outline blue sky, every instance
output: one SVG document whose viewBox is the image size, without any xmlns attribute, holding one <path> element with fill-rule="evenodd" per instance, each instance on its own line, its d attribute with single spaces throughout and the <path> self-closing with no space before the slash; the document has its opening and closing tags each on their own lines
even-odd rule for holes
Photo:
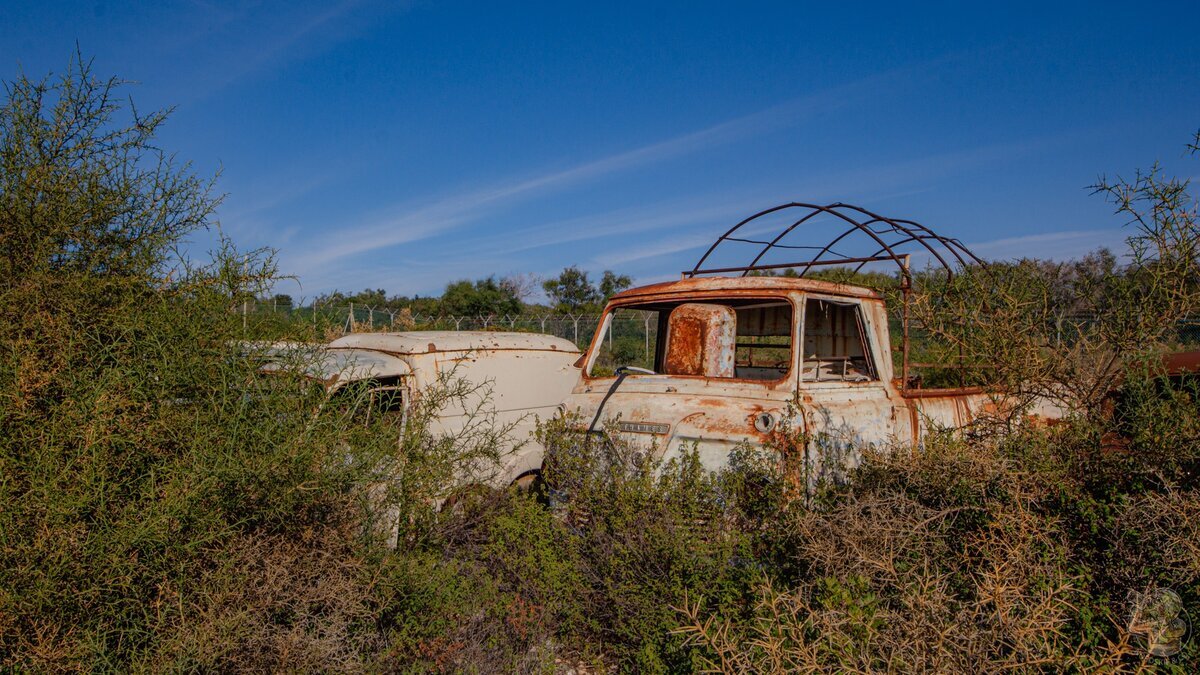
<svg viewBox="0 0 1200 675">
<path fill-rule="evenodd" d="M 1183 146 L 1200 125 L 1200 3 L 941 3 L 902 8 L 898 3 L 709 3 L 217 2 L 8 2 L 0 26 L 0 78 L 62 70 L 77 44 L 101 72 L 139 81 L 130 92 L 140 108 L 177 105 L 160 141 L 206 175 L 221 170 L 221 228 L 243 246 L 276 246 L 284 271 L 300 278 L 279 289 L 306 298 L 333 289 L 385 288 L 392 293 L 438 294 L 448 280 L 520 273 L 548 276 L 573 263 L 595 272 L 609 268 L 647 282 L 677 277 L 721 231 L 747 214 L 784 201 L 844 201 L 920 222 L 970 243 L 984 258 L 1071 257 L 1101 245 L 1118 246 L 1126 234 L 1109 206 L 1085 189 L 1101 174 L 1127 174 L 1158 161 L 1176 176 L 1200 175 L 1200 159 L 1186 158 Z"/>
</svg>

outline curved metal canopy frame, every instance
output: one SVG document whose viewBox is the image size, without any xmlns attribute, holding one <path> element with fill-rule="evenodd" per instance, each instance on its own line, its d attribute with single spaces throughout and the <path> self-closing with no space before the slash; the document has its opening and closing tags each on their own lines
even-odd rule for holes
<svg viewBox="0 0 1200 675">
<path fill-rule="evenodd" d="M 685 278 L 713 274 L 741 273 L 744 277 L 752 272 L 782 269 L 796 269 L 802 278 L 815 267 L 826 266 L 852 267 L 854 273 L 873 262 L 891 262 L 897 266 L 903 296 L 902 315 L 903 336 L 902 347 L 902 390 L 910 392 L 909 363 L 909 307 L 912 278 L 908 257 L 914 252 L 926 254 L 945 271 L 947 281 L 952 280 L 955 270 L 974 265 L 987 269 L 986 264 L 957 239 L 944 237 L 916 221 L 885 217 L 861 207 L 839 202 L 825 205 L 796 202 L 789 202 L 759 212 L 739 222 L 719 237 L 708 249 L 691 270 L 682 272 Z M 785 244 L 786 238 L 821 215 L 830 216 L 846 228 L 824 246 Z M 721 245 L 727 241 L 762 246 L 749 264 L 742 266 L 705 268 L 705 264 Z M 789 210 L 797 217 L 770 239 L 739 235 L 743 228 L 752 227 L 758 219 Z M 816 252 L 811 259 L 792 262 L 763 264 L 762 259 L 775 249 L 796 251 L 803 250 Z M 864 256 L 841 255 L 835 248 L 857 234 L 865 236 L 871 254 Z M 960 348 L 959 360 L 960 388 L 964 381 L 963 356 Z M 916 368 L 931 364 L 910 364 Z"/>
<path fill-rule="evenodd" d="M 940 236 L 927 227 L 911 220 L 889 218 L 860 207 L 839 202 L 826 205 L 789 202 L 759 212 L 739 222 L 719 237 L 708 249 L 691 270 L 683 272 L 684 277 L 740 272 L 743 277 L 754 271 L 795 268 L 801 278 L 816 266 L 852 266 L 856 273 L 869 263 L 892 261 L 899 270 L 904 287 L 911 285 L 907 248 L 926 253 L 952 278 L 955 268 L 975 264 L 986 267 L 985 263 L 956 239 Z M 844 224 L 847 228 L 824 246 L 785 245 L 784 239 L 820 215 L 827 215 Z M 703 266 L 722 244 L 727 242 L 735 242 L 763 246 L 756 256 L 746 266 L 708 268 Z M 758 219 L 792 209 L 798 217 L 770 239 L 737 236 L 743 228 L 752 227 Z M 833 248 L 856 234 L 865 235 L 874 252 L 867 256 L 850 256 L 839 253 Z M 811 259 L 793 262 L 765 264 L 761 262 L 766 255 L 776 249 L 817 251 Z"/>
</svg>

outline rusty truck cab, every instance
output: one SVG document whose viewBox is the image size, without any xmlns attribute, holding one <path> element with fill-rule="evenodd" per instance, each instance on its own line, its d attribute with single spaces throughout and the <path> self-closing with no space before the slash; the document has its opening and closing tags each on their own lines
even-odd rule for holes
<svg viewBox="0 0 1200 675">
<path fill-rule="evenodd" d="M 961 354 L 950 389 L 924 389 L 915 369 L 947 365 L 910 363 L 909 304 L 914 281 L 912 260 L 952 279 L 957 269 L 987 266 L 955 239 L 943 237 L 914 221 L 889 218 L 853 205 L 790 202 L 758 212 L 723 233 L 680 280 L 633 289 L 615 296 L 606 307 L 600 326 L 583 358 L 580 379 L 564 404 L 587 420 L 589 433 L 614 433 L 669 455 L 694 444 L 705 465 L 715 469 L 727 463 L 730 450 L 742 442 L 760 443 L 784 420 L 806 437 L 806 463 L 815 477 L 840 472 L 856 463 L 858 451 L 867 446 L 919 442 L 923 429 L 964 426 L 994 402 L 984 390 L 968 388 Z M 898 348 L 894 365 L 888 313 L 881 294 L 868 288 L 811 278 L 812 273 L 833 268 L 849 279 L 862 272 L 882 272 L 874 279 L 891 283 L 900 297 L 896 319 Z M 797 235 L 827 232 L 823 247 Z"/>
<path fill-rule="evenodd" d="M 898 432 L 907 435 L 908 416 L 894 414 L 902 405 L 893 386 L 887 316 L 882 297 L 871 289 L 808 279 L 778 277 L 690 278 L 632 289 L 614 297 L 605 309 L 601 324 L 583 358 L 580 379 L 565 404 L 588 422 L 643 446 L 653 445 L 668 455 L 694 445 L 706 467 L 720 468 L 733 448 L 742 442 L 761 443 L 784 419 L 800 431 L 847 432 L 843 448 L 887 441 Z"/>
</svg>

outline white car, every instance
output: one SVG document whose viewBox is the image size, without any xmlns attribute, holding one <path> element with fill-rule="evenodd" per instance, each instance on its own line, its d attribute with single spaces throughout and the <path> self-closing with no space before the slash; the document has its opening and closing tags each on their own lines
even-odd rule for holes
<svg viewBox="0 0 1200 675">
<path fill-rule="evenodd" d="M 486 481 L 495 487 L 531 481 L 541 467 L 545 450 L 532 434 L 538 421 L 554 416 L 580 375 L 576 364 L 581 351 L 569 340 L 541 334 L 479 331 L 412 331 L 408 332 L 348 334 L 321 348 L 314 375 L 323 380 L 331 394 L 353 382 L 368 382 L 373 391 L 388 395 L 387 407 L 396 414 L 407 415 L 416 395 L 447 376 L 479 386 L 488 394 L 482 405 L 489 422 L 500 428 L 509 428 L 510 447 L 503 448 L 502 467 Z M 456 434 L 480 412 L 464 410 L 463 402 L 452 402 L 431 421 L 431 431 L 436 434 Z"/>
</svg>

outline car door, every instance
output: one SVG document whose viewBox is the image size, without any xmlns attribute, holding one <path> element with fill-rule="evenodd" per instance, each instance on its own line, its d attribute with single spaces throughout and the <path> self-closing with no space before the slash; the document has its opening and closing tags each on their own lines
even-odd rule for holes
<svg viewBox="0 0 1200 675">
<path fill-rule="evenodd" d="M 864 448 L 888 446 L 904 436 L 909 417 L 890 384 L 892 371 L 888 346 L 887 316 L 881 301 L 814 294 L 806 294 L 802 307 L 801 328 L 800 376 L 797 384 L 807 436 L 806 461 L 810 486 L 822 481 L 842 482 L 851 468 L 858 464 Z"/>
</svg>

